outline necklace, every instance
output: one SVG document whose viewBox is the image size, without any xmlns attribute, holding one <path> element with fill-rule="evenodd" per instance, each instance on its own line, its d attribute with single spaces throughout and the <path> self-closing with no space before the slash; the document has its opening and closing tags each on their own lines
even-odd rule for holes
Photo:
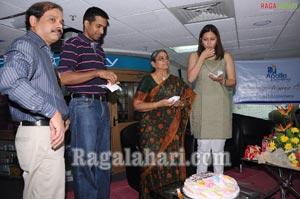
<svg viewBox="0 0 300 199">
<path fill-rule="evenodd" d="M 159 73 L 161 74 L 161 78 L 163 81 L 167 79 L 168 75 L 168 73 L 165 77 L 163 72 Z"/>
<path fill-rule="evenodd" d="M 164 73 L 159 73 L 162 75 L 158 75 L 157 73 L 154 73 L 154 74 L 159 81 L 162 82 L 160 81 L 165 81 L 167 79 L 168 75 L 167 73 L 167 76 L 164 76 Z"/>
</svg>

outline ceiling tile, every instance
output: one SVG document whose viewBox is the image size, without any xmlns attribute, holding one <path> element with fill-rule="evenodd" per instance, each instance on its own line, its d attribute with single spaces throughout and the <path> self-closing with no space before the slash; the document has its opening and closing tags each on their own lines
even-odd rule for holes
<svg viewBox="0 0 300 199">
<path fill-rule="evenodd" d="M 261 26 L 255 26 L 254 23 L 259 22 L 266 21 L 270 21 L 272 22 L 268 24 L 264 26 L 263 26 L 264 29 L 265 28 L 273 26 L 281 26 L 285 24 L 288 20 L 290 17 L 292 13 L 279 13 L 277 14 L 269 15 L 250 17 L 243 17 L 239 18 L 236 20 L 237 24 L 237 28 L 241 30 L 243 29 L 262 28 Z"/>
<path fill-rule="evenodd" d="M 63 11 L 65 24 L 67 27 L 72 27 L 78 30 L 82 31 L 83 25 L 83 18 L 84 12 L 91 6 L 81 1 L 68 0 L 63 2 L 62 2 L 59 4 L 63 7 Z"/>
<path fill-rule="evenodd" d="M 107 34 L 112 35 L 119 35 L 128 34 L 137 33 L 138 30 L 136 30 L 121 22 L 115 19 L 111 18 L 110 20 L 109 18 L 109 26 L 107 28 Z"/>
<path fill-rule="evenodd" d="M 24 0 L 26 1 L 22 0 L 8 0 L 4 1 L 7 2 L 7 3 L 15 6 L 25 11 L 26 10 L 33 4 L 42 1 L 40 0 Z M 51 2 L 59 4 L 65 0 L 51 0 Z M 2 9 L 1 10 L 2 12 Z"/>
<path fill-rule="evenodd" d="M 157 38 L 154 39 L 159 42 L 165 46 L 168 47 L 173 47 L 189 45 L 197 45 L 198 41 L 193 37 L 190 36 L 186 37 L 180 37 L 180 39 L 177 38 L 179 37 L 162 38 L 159 37 Z"/>
<path fill-rule="evenodd" d="M 102 1 L 96 0 L 83 0 L 86 2 L 90 4 L 91 5 L 97 6 L 103 9 L 111 16 L 115 18 L 120 18 L 118 17 L 137 15 L 137 14 L 146 13 L 156 10 L 165 8 L 164 7 L 164 5 L 158 0 L 142 0 L 144 1 L 138 0 L 100 0 Z"/>
<path fill-rule="evenodd" d="M 280 9 L 280 4 L 286 4 L 286 3 L 290 4 L 294 3 L 299 4 L 300 1 L 298 0 L 289 1 L 289 2 L 282 0 L 263 1 L 261 0 L 234 0 L 235 13 L 237 18 L 260 16 L 277 14 L 282 13 L 289 13 L 291 14 L 296 9 Z"/>
<path fill-rule="evenodd" d="M 270 26 L 272 27 L 256 28 L 256 29 L 249 27 L 248 29 L 238 30 L 239 39 L 241 40 L 250 39 L 260 38 L 271 37 L 277 37 L 280 33 L 281 32 L 283 27 L 281 26 Z"/>
<path fill-rule="evenodd" d="M 0 42 L 0 55 L 3 55 L 5 51 L 14 39 L 23 35 L 24 35 L 24 31 L 18 29 L 14 29 L 6 26 L 0 25 L 0 39 L 4 41 Z M 3 37 L 4 36 L 6 37 Z"/>
<path fill-rule="evenodd" d="M 211 2 L 211 0 L 183 0 L 185 1 L 181 0 L 160 0 L 168 7 L 176 7 L 186 5 L 196 4 L 205 2 Z"/>
<path fill-rule="evenodd" d="M 2 18 L 17 14 L 23 12 L 24 12 L 24 10 L 17 7 L 13 5 L 8 3 L 9 2 L 2 1 L 1 3 L 1 7 L 0 18 Z M 1 24 L 1 19 L 0 22 Z"/>
<path fill-rule="evenodd" d="M 222 41 L 223 39 L 223 35 L 227 34 L 228 33 L 231 40 L 237 39 L 236 38 L 236 34 L 232 32 L 236 30 L 234 18 L 226 18 L 228 19 L 223 19 L 206 22 L 202 22 L 190 24 L 186 24 L 185 26 L 194 36 L 198 41 L 198 39 L 200 32 L 204 26 L 208 24 L 212 24 L 216 26 L 220 33 Z"/>
<path fill-rule="evenodd" d="M 145 34 L 151 36 L 149 37 L 155 38 L 159 40 L 167 39 L 172 38 L 176 39 L 190 36 L 190 33 L 183 27 L 182 27 L 164 26 L 163 27 L 154 29 L 146 30 L 144 32 Z"/>
<path fill-rule="evenodd" d="M 235 12 L 231 18 L 194 23 L 184 24 L 172 12 L 175 7 L 182 7 L 216 1 L 223 1 L 227 3 L 229 0 L 124 0 L 51 0 L 62 6 L 64 10 L 64 16 L 66 27 L 71 27 L 82 31 L 82 17 L 87 8 L 91 6 L 97 6 L 105 10 L 110 15 L 110 25 L 107 29 L 107 34 L 104 39 L 103 48 L 123 52 L 134 52 L 137 54 L 150 55 L 154 49 L 161 48 L 167 49 L 172 61 L 186 68 L 188 59 L 190 53 L 179 54 L 168 48 L 183 45 L 197 45 L 199 33 L 206 24 L 214 24 L 219 30 L 224 48 L 230 52 L 235 59 L 256 59 L 288 57 L 300 55 L 299 43 L 300 33 L 300 9 L 262 9 L 260 4 L 265 2 L 281 4 L 290 2 L 283 0 L 264 1 L 258 0 L 233 0 L 235 5 L 225 4 Z M 0 40 L 7 40 L 4 42 L 0 42 L 0 56 L 14 39 L 24 34 L 24 30 L 16 28 L 23 25 L 24 21 L 24 16 L 3 21 L 0 20 Z M 24 12 L 30 5 L 41 0 L 0 0 L 0 15 L 1 17 Z M 270 19 L 272 22 L 265 26 L 253 26 L 253 23 Z M 300 0 L 294 0 L 290 3 L 300 3 Z M 225 10 L 220 9 L 221 14 Z"/>
<path fill-rule="evenodd" d="M 175 28 L 180 28 L 183 26 L 182 25 L 167 9 L 163 9 L 163 10 L 154 11 L 150 13 L 135 15 L 119 18 L 120 21 L 137 30 L 146 31 L 157 28 L 163 28 L 161 27 L 171 26 Z"/>
<path fill-rule="evenodd" d="M 244 46 L 251 46 L 272 44 L 275 42 L 276 38 L 277 37 L 268 37 L 259 39 L 254 39 L 240 40 L 239 42 L 241 49 Z"/>
</svg>

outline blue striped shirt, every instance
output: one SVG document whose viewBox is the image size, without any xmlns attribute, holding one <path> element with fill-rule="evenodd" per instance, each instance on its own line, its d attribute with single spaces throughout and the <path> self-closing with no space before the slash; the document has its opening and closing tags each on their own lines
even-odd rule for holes
<svg viewBox="0 0 300 199">
<path fill-rule="evenodd" d="M 10 100 L 10 109 L 12 117 L 16 121 L 35 121 L 41 119 L 52 118 L 57 110 L 66 118 L 68 114 L 68 108 L 66 104 L 61 90 L 58 84 L 54 69 L 51 49 L 37 34 L 29 30 L 25 35 L 15 40 L 7 50 L 4 56 L 4 65 L 0 70 L 0 92 L 3 94 L 7 94 Z"/>
<path fill-rule="evenodd" d="M 60 55 L 60 61 L 58 69 L 59 73 L 75 72 L 73 71 L 79 72 L 83 72 L 97 70 L 97 69 L 106 70 L 104 52 L 100 45 L 96 43 L 95 47 L 93 49 L 93 42 L 86 37 L 86 36 L 79 32 L 78 36 L 72 38 L 66 41 L 63 46 L 62 51 Z M 108 84 L 106 80 L 101 78 L 95 78 L 80 84 L 74 85 L 66 85 L 66 88 L 69 93 L 81 93 L 102 94 L 106 94 L 106 90 L 99 86 Z"/>
</svg>

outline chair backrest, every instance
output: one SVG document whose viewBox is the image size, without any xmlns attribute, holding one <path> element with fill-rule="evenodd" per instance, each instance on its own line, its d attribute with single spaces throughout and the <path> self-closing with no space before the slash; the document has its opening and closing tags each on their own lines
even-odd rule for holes
<svg viewBox="0 0 300 199">
<path fill-rule="evenodd" d="M 137 149 L 138 151 L 138 148 L 135 148 L 139 146 L 139 123 L 137 122 L 135 123 L 131 124 L 121 130 L 121 135 L 120 133 L 121 138 L 121 141 L 122 149 L 129 148 Z"/>
<path fill-rule="evenodd" d="M 138 122 L 129 125 L 121 130 L 120 136 L 121 138 L 121 144 L 124 157 L 124 160 L 131 160 L 134 158 L 130 157 L 126 157 L 124 156 L 129 154 L 125 153 L 125 149 L 130 151 L 130 155 L 134 152 L 139 150 L 139 124 Z M 125 170 L 126 168 L 126 173 L 128 184 L 133 188 L 138 191 L 139 191 L 139 187 L 140 175 L 139 176 L 140 171 L 140 167 L 138 166 L 130 165 L 126 165 Z"/>
</svg>

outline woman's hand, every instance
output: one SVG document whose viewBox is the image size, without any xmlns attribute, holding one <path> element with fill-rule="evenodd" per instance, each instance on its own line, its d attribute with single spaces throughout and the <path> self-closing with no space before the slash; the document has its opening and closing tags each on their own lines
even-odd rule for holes
<svg viewBox="0 0 300 199">
<path fill-rule="evenodd" d="M 205 59 L 215 56 L 215 49 L 210 49 L 206 48 L 201 54 L 200 56 L 203 56 Z"/>
<path fill-rule="evenodd" d="M 214 81 L 221 83 L 223 83 L 224 79 L 223 75 L 221 75 L 217 77 L 216 77 L 212 74 L 207 75 L 210 76 L 208 77 Z"/>
<path fill-rule="evenodd" d="M 181 100 L 177 100 L 174 105 L 174 106 L 179 107 L 181 107 L 185 106 L 185 102 Z"/>
<path fill-rule="evenodd" d="M 178 101 L 170 101 L 167 99 L 163 99 L 158 102 L 158 107 L 171 106 L 172 106 Z"/>
</svg>

